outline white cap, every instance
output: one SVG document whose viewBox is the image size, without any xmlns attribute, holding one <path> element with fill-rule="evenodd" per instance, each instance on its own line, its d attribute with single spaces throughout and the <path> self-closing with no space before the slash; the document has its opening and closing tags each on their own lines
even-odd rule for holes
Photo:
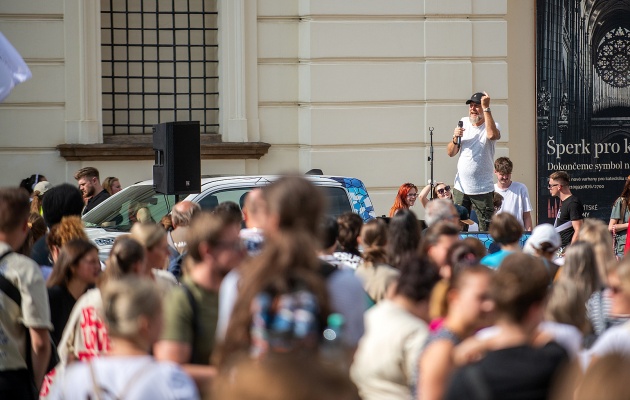
<svg viewBox="0 0 630 400">
<path fill-rule="evenodd" d="M 549 224 L 541 224 L 534 228 L 531 235 L 527 240 L 524 247 L 524 251 L 530 254 L 534 254 L 536 250 L 540 249 L 542 243 L 549 243 L 554 247 L 549 251 L 554 251 L 560 247 L 561 243 L 561 238 L 559 234 L 554 229 L 553 225 Z"/>
<path fill-rule="evenodd" d="M 34 186 L 33 191 L 39 191 L 39 194 L 42 195 L 47 191 L 53 187 L 53 185 L 48 181 L 42 181 L 40 182 L 39 182 Z"/>
</svg>

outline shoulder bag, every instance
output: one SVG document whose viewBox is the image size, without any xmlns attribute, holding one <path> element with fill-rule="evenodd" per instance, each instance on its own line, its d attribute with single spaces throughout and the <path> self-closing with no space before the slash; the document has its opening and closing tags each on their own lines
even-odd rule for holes
<svg viewBox="0 0 630 400">
<path fill-rule="evenodd" d="M 3 275 L 0 273 L 0 290 L 19 306 L 21 307 L 21 295 L 19 289 Z M 49 333 L 49 338 L 51 349 L 50 358 L 45 373 L 48 374 L 59 363 L 59 359 L 56 346 Z M 31 352 L 31 339 L 29 330 L 25 325 L 26 335 L 26 360 L 27 368 L 32 377 L 34 377 Z M 1 260 L 13 251 L 9 251 L 0 256 L 0 260 Z"/>
</svg>

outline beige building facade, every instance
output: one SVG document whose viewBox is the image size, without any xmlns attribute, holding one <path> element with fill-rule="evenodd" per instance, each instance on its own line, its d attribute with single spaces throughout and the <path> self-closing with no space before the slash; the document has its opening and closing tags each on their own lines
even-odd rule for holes
<svg viewBox="0 0 630 400">
<path fill-rule="evenodd" d="M 422 187 L 429 179 L 429 127 L 434 127 L 435 179 L 452 183 L 456 170 L 456 161 L 445 154 L 457 120 L 468 113 L 464 101 L 477 91 L 488 91 L 494 116 L 502 127 L 502 137 L 497 146 L 496 156 L 508 156 L 515 162 L 514 180 L 525 183 L 535 204 L 536 173 L 535 56 L 535 1 L 527 0 L 216 0 L 218 12 L 218 130 L 224 143 L 269 143 L 268 151 L 263 155 L 206 156 L 202 161 L 202 174 L 269 174 L 320 168 L 327 174 L 355 176 L 364 180 L 379 216 L 388 212 L 399 184 L 410 181 Z M 0 186 L 13 186 L 32 173 L 44 173 L 52 183 L 71 182 L 75 170 L 88 165 L 97 167 L 103 176 L 118 176 L 124 186 L 151 177 L 152 160 L 110 157 L 63 157 L 57 146 L 65 144 L 99 145 L 112 140 L 103 131 L 103 103 L 101 75 L 101 2 L 92 0 L 0 1 L 0 31 L 12 42 L 31 68 L 34 78 L 18 86 L 0 106 Z M 421 205 L 414 209 L 422 217 Z"/>
</svg>

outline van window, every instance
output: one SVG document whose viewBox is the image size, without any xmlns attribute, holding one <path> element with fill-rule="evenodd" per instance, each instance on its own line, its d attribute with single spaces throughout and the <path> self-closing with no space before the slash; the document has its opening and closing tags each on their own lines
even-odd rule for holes
<svg viewBox="0 0 630 400">
<path fill-rule="evenodd" d="M 333 187 L 321 186 L 327 201 L 327 210 L 326 214 L 335 217 L 348 212 L 352 211 L 346 191 L 342 188 L 338 187 Z M 201 208 L 207 210 L 212 210 L 219 204 L 226 201 L 231 201 L 237 203 L 242 209 L 242 203 L 246 194 L 254 188 L 237 188 L 220 191 L 210 194 L 199 201 Z"/>
<path fill-rule="evenodd" d="M 347 193 L 343 188 L 337 187 L 328 187 L 324 186 L 322 188 L 327 199 L 327 210 L 326 214 L 335 218 L 347 212 L 352 211 L 348 197 Z"/>
<path fill-rule="evenodd" d="M 237 188 L 220 191 L 210 194 L 205 197 L 198 202 L 201 208 L 205 210 L 212 210 L 219 204 L 227 201 L 231 201 L 236 203 L 242 208 L 246 192 L 247 193 L 254 188 L 249 187 L 247 188 Z"/>
</svg>

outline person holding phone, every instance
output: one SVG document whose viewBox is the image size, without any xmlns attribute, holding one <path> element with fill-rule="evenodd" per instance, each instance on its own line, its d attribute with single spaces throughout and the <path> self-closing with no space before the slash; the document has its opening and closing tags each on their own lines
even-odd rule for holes
<svg viewBox="0 0 630 400">
<path fill-rule="evenodd" d="M 447 147 L 447 153 L 451 158 L 460 153 L 453 191 L 453 198 L 455 203 L 466 208 L 469 212 L 474 208 L 479 218 L 479 227 L 481 231 L 487 231 L 489 223 L 494 211 L 493 201 L 494 193 L 494 183 L 493 179 L 494 165 L 495 143 L 501 137 L 499 124 L 495 122 L 490 109 L 490 96 L 485 92 L 476 92 L 466 103 L 469 107 L 469 116 L 461 119 L 459 126 L 455 128 L 453 137 Z"/>
</svg>

